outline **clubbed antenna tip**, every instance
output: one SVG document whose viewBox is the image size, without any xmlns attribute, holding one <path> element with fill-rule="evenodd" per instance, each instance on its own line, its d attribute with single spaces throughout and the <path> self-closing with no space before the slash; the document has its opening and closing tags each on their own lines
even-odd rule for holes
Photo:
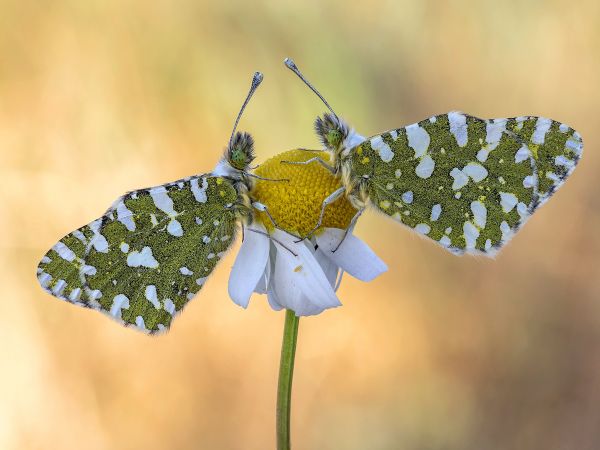
<svg viewBox="0 0 600 450">
<path fill-rule="evenodd" d="M 255 89 L 258 87 L 263 80 L 264 76 L 262 73 L 257 71 L 256 73 L 255 71 L 252 81 L 252 88 Z"/>
<path fill-rule="evenodd" d="M 231 146 L 232 141 L 236 131 L 238 123 L 250 99 L 256 90 L 263 80 L 264 77 L 262 73 L 257 71 L 253 76 L 251 86 L 247 96 L 239 112 L 234 125 L 229 142 L 229 146 Z"/>
<path fill-rule="evenodd" d="M 324 98 L 312 85 L 302 74 L 292 59 L 288 57 L 284 59 L 284 64 L 300 78 L 304 82 L 306 86 L 310 88 L 320 99 L 331 112 L 334 116 L 338 117 L 337 116 L 326 100 Z"/>
<path fill-rule="evenodd" d="M 289 68 L 294 71 L 298 71 L 298 69 L 294 62 L 291 58 L 287 57 L 284 60 L 284 64 Z"/>
</svg>

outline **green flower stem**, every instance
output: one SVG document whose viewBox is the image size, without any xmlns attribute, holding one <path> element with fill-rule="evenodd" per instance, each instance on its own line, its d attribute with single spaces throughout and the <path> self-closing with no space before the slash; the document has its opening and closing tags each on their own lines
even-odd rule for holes
<svg viewBox="0 0 600 450">
<path fill-rule="evenodd" d="M 277 397 L 276 420 L 277 442 L 277 450 L 287 450 L 291 449 L 290 438 L 291 395 L 291 393 L 297 338 L 298 333 L 299 319 L 292 310 L 286 310 L 285 322 L 282 343 L 280 365 Z"/>
</svg>

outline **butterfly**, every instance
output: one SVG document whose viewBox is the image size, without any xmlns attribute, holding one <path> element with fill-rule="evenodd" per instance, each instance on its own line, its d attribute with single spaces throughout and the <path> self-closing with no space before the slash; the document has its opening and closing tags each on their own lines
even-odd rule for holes
<svg viewBox="0 0 600 450">
<path fill-rule="evenodd" d="M 369 205 L 435 242 L 455 254 L 481 254 L 493 257 L 523 225 L 534 212 L 549 199 L 571 174 L 581 158 L 583 147 L 581 134 L 564 124 L 544 117 L 526 116 L 510 118 L 483 119 L 459 112 L 435 115 L 416 123 L 365 138 L 357 133 L 335 113 L 324 98 L 305 78 L 291 59 L 283 61 L 321 100 L 330 111 L 315 120 L 315 131 L 331 157 L 331 163 L 316 157 L 301 163 L 292 162 L 288 164 L 322 164 L 342 179 L 342 186 L 330 194 L 322 204 L 321 219 L 328 204 L 345 195 L 358 210 L 353 223 Z"/>
<path fill-rule="evenodd" d="M 225 252 L 230 248 L 236 237 L 237 223 L 251 223 L 253 208 L 265 206 L 257 202 L 253 205 L 249 195 L 254 178 L 261 178 L 249 172 L 254 156 L 254 141 L 250 134 L 236 131 L 241 115 L 253 94 L 262 81 L 263 75 L 256 71 L 248 94 L 236 119 L 230 139 L 222 158 L 212 172 L 188 177 L 167 184 L 131 191 L 118 198 L 101 217 L 63 237 L 42 258 L 37 269 L 37 277 L 42 288 L 54 296 L 74 304 L 100 311 L 124 325 L 134 327 L 147 333 L 157 333 L 168 329 L 174 316 L 181 311 L 203 286 Z"/>
</svg>

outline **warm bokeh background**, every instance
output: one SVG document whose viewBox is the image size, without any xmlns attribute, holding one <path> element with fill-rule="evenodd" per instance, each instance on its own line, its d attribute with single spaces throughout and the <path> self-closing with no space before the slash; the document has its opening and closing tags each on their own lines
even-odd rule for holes
<svg viewBox="0 0 600 450">
<path fill-rule="evenodd" d="M 200 295 L 178 319 L 169 335 L 154 339 L 120 327 L 99 314 L 55 300 L 40 289 L 34 275 L 38 260 L 59 237 L 98 216 L 121 192 L 211 170 L 228 138 L 231 125 L 255 69 L 265 72 L 265 80 L 241 124 L 255 134 L 260 160 L 293 146 L 316 146 L 311 121 L 324 107 L 281 64 L 289 54 L 339 111 L 364 134 L 372 134 L 457 108 L 484 117 L 542 114 L 570 124 L 585 137 L 584 160 L 565 187 L 537 214 L 495 262 L 481 258 L 456 258 L 372 211 L 362 218 L 357 231 L 388 263 L 390 272 L 368 285 L 346 277 L 339 294 L 345 306 L 301 321 L 294 395 L 293 436 L 296 449 L 595 449 L 600 447 L 600 119 L 600 7 L 597 1 L 429 2 L 248 2 L 81 0 L 0 0 L 0 252 L 0 449 L 264 449 L 273 448 L 275 389 L 283 314 L 271 312 L 264 297 L 255 298 L 246 312 L 226 298 L 226 281 L 236 251 L 230 252 Z"/>
</svg>

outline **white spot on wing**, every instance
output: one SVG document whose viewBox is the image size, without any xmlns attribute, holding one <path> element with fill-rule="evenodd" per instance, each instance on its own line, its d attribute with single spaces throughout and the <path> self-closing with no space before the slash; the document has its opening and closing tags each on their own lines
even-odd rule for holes
<svg viewBox="0 0 600 450">
<path fill-rule="evenodd" d="M 506 221 L 502 221 L 500 227 L 500 228 L 502 235 L 502 241 L 505 242 L 511 238 L 512 232 L 507 222 Z"/>
<path fill-rule="evenodd" d="M 487 239 L 485 243 L 485 250 L 488 251 L 491 249 L 492 245 L 491 239 Z"/>
<path fill-rule="evenodd" d="M 466 244 L 466 249 L 475 249 L 476 241 L 479 236 L 479 230 L 470 222 L 468 221 L 463 223 L 463 231 L 464 237 Z"/>
<path fill-rule="evenodd" d="M 461 170 L 457 168 L 453 168 L 450 173 L 450 174 L 454 179 L 452 187 L 453 190 L 457 190 L 465 186 L 468 182 L 468 176 Z"/>
<path fill-rule="evenodd" d="M 503 210 L 504 213 L 508 213 L 517 205 L 518 201 L 518 199 L 515 194 L 512 193 L 500 192 L 501 202 L 501 206 Z"/>
<path fill-rule="evenodd" d="M 61 279 L 58 279 L 52 288 L 52 293 L 57 296 L 61 295 L 67 284 L 65 280 Z"/>
<path fill-rule="evenodd" d="M 371 147 L 378 152 L 380 157 L 383 162 L 390 162 L 393 158 L 394 154 L 392 150 L 388 144 L 384 142 L 381 136 L 374 136 L 370 141 Z"/>
<path fill-rule="evenodd" d="M 144 320 L 142 316 L 137 316 L 135 322 L 137 327 L 147 331 Z"/>
<path fill-rule="evenodd" d="M 51 275 L 43 271 L 38 274 L 38 280 L 40 284 L 43 288 L 47 288 L 50 283 L 52 279 Z"/>
<path fill-rule="evenodd" d="M 156 286 L 154 285 L 148 285 L 145 289 L 145 296 L 148 301 L 157 309 L 161 308 L 160 307 L 160 303 L 158 299 Z"/>
<path fill-rule="evenodd" d="M 479 182 L 486 178 L 488 174 L 488 171 L 481 164 L 473 162 L 469 162 L 462 171 L 476 182 Z"/>
<path fill-rule="evenodd" d="M 167 227 L 167 232 L 172 235 L 176 237 L 180 237 L 183 236 L 183 230 L 181 225 L 180 222 L 175 219 L 172 219 L 169 223 Z"/>
<path fill-rule="evenodd" d="M 133 251 L 127 255 L 127 265 L 131 267 L 139 267 L 141 266 L 149 268 L 157 268 L 159 265 L 158 261 L 153 257 L 152 251 L 150 247 L 147 246 L 143 247 L 141 252 Z"/>
<path fill-rule="evenodd" d="M 119 294 L 114 297 L 109 313 L 113 316 L 120 319 L 122 318 L 122 309 L 129 309 L 130 305 L 128 297 L 123 294 Z"/>
<path fill-rule="evenodd" d="M 439 241 L 440 244 L 445 247 L 449 247 L 451 245 L 451 241 L 449 237 L 445 235 L 444 235 Z"/>
<path fill-rule="evenodd" d="M 520 201 L 517 205 L 517 211 L 522 221 L 526 220 L 530 215 L 528 208 L 526 204 Z"/>
<path fill-rule="evenodd" d="M 92 304 L 98 299 L 102 297 L 103 295 L 101 291 L 97 289 L 91 290 L 88 288 L 86 288 L 86 292 L 88 299 L 89 303 Z"/>
<path fill-rule="evenodd" d="M 567 158 L 563 155 L 558 155 L 560 156 L 556 156 L 554 161 L 555 165 L 567 167 L 565 168 L 569 169 L 575 166 L 575 162 L 574 161 Z"/>
<path fill-rule="evenodd" d="M 473 201 L 470 206 L 474 217 L 475 224 L 481 229 L 485 228 L 487 219 L 487 209 L 485 205 L 480 201 Z"/>
<path fill-rule="evenodd" d="M 426 130 L 417 124 L 412 124 L 405 128 L 407 135 L 409 145 L 415 152 L 414 158 L 419 158 L 424 155 L 428 148 L 430 144 L 430 137 Z"/>
<path fill-rule="evenodd" d="M 432 221 L 437 221 L 440 216 L 441 212 L 442 212 L 442 208 L 440 204 L 437 204 L 432 207 L 430 219 Z"/>
<path fill-rule="evenodd" d="M 548 171 L 547 173 L 546 171 L 546 178 L 550 179 L 556 183 L 556 184 L 560 182 L 561 181 L 558 175 L 552 171 Z"/>
<path fill-rule="evenodd" d="M 483 148 L 479 150 L 476 156 L 477 159 L 481 162 L 485 162 L 487 159 L 489 155 L 490 150 L 486 148 Z"/>
<path fill-rule="evenodd" d="M 97 271 L 96 267 L 89 265 L 82 265 L 80 269 L 80 273 L 86 276 L 96 275 Z"/>
<path fill-rule="evenodd" d="M 431 230 L 431 228 L 428 224 L 420 223 L 415 226 L 414 230 L 419 233 L 424 235 L 428 234 Z"/>
<path fill-rule="evenodd" d="M 103 253 L 107 253 L 109 248 L 108 242 L 104 236 L 98 232 L 97 233 L 96 231 L 91 240 L 92 245 L 96 251 Z"/>
<path fill-rule="evenodd" d="M 435 167 L 435 163 L 433 159 L 429 155 L 425 155 L 421 160 L 417 166 L 415 170 L 417 176 L 424 179 L 429 178 L 433 172 Z"/>
<path fill-rule="evenodd" d="M 181 274 L 186 275 L 192 275 L 193 273 L 190 269 L 184 266 L 179 269 Z"/>
<path fill-rule="evenodd" d="M 413 201 L 413 193 L 412 191 L 408 191 L 402 194 L 402 201 L 407 204 L 411 204 Z"/>
<path fill-rule="evenodd" d="M 487 148 L 488 152 L 496 148 L 501 140 L 502 135 L 506 129 L 506 119 L 494 119 L 486 123 L 486 138 Z"/>
<path fill-rule="evenodd" d="M 76 256 L 74 252 L 70 249 L 63 243 L 62 242 L 58 242 L 52 247 L 54 251 L 56 251 L 61 258 L 67 261 L 72 262 L 75 258 Z"/>
<path fill-rule="evenodd" d="M 454 136 L 459 146 L 462 147 L 466 146 L 468 139 L 466 120 L 466 116 L 464 114 L 457 112 L 448 112 L 448 118 L 450 127 L 450 131 Z"/>
<path fill-rule="evenodd" d="M 135 231 L 136 227 L 133 218 L 133 212 L 127 208 L 122 198 L 117 204 L 116 210 L 117 212 L 117 220 L 121 223 L 126 227 L 128 231 Z"/>
<path fill-rule="evenodd" d="M 552 121 L 549 119 L 539 117 L 536 123 L 535 129 L 532 136 L 531 141 L 535 144 L 543 144 L 545 140 L 545 134 L 549 131 Z"/>
<path fill-rule="evenodd" d="M 531 188 L 536 186 L 537 184 L 537 180 L 535 176 L 533 175 L 529 175 L 525 177 L 523 181 L 523 186 L 526 188 Z"/>
<path fill-rule="evenodd" d="M 171 299 L 165 299 L 164 304 L 164 310 L 168 312 L 169 314 L 174 315 L 176 309 L 175 305 Z"/>
<path fill-rule="evenodd" d="M 86 244 L 87 244 L 87 240 L 84 234 L 79 230 L 76 230 L 72 232 L 73 237 L 74 236 L 83 243 Z"/>
<path fill-rule="evenodd" d="M 199 187 L 198 178 L 192 178 L 190 182 L 192 192 L 196 201 L 202 203 L 206 203 L 207 197 L 206 190 L 208 186 L 208 182 L 206 178 L 202 178 L 202 187 Z"/>
<path fill-rule="evenodd" d="M 528 147 L 524 144 L 523 144 L 520 149 L 516 152 L 515 157 L 515 161 L 516 163 L 520 163 L 524 161 L 529 159 L 531 153 Z"/>
<path fill-rule="evenodd" d="M 156 207 L 164 212 L 171 217 L 173 217 L 177 214 L 173 208 L 173 201 L 169 196 L 165 187 L 163 186 L 158 186 L 149 190 L 150 197 L 151 196 Z"/>
</svg>

